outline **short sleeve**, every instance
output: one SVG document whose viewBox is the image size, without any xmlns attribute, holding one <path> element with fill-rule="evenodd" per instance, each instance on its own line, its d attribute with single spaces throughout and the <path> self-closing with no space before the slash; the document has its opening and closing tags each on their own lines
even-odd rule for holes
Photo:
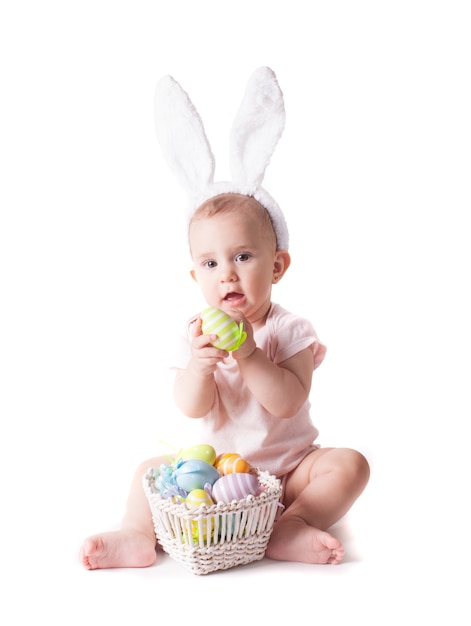
<svg viewBox="0 0 471 626">
<path fill-rule="evenodd" d="M 275 363 L 279 363 L 290 358 L 302 350 L 309 348 L 312 350 L 314 362 L 314 370 L 323 362 L 326 352 L 326 348 L 320 341 L 310 321 L 277 307 L 271 320 L 272 356 Z"/>
<path fill-rule="evenodd" d="M 171 359 L 170 369 L 186 369 L 191 357 L 190 336 L 191 338 L 191 324 L 196 320 L 198 316 L 194 316 L 186 323 L 185 327 L 180 330 L 176 337 L 176 346 Z"/>
</svg>

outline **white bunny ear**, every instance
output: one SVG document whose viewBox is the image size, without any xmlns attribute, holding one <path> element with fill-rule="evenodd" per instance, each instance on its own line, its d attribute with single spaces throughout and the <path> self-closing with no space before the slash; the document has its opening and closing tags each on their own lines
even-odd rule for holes
<svg viewBox="0 0 471 626">
<path fill-rule="evenodd" d="M 213 183 L 215 164 L 214 158 L 200 117 L 188 95 L 171 76 L 165 76 L 157 83 L 154 105 L 155 121 L 157 136 L 167 162 L 180 184 L 186 191 L 190 197 L 198 196 Z"/>
<path fill-rule="evenodd" d="M 283 132 L 285 123 L 285 114 L 283 96 L 274 73 L 269 67 L 260 67 L 252 75 L 248 81 L 243 99 L 235 118 L 231 132 L 230 143 L 230 165 L 233 182 L 247 193 L 252 195 L 261 185 L 266 169 L 277 143 Z"/>
<path fill-rule="evenodd" d="M 188 218 L 207 199 L 223 193 L 237 193 L 252 196 L 260 202 L 269 212 L 274 227 L 279 249 L 288 249 L 289 235 L 284 215 L 275 201 L 261 185 L 266 168 L 284 128 L 285 118 L 283 96 L 273 71 L 267 67 L 261 67 L 253 73 L 247 84 L 244 97 L 233 123 L 230 141 L 230 160 L 232 181 L 214 182 L 215 162 L 201 119 L 188 95 L 171 76 L 164 76 L 157 84 L 155 95 L 155 120 L 157 136 L 167 162 L 180 184 L 186 191 L 189 197 Z"/>
</svg>

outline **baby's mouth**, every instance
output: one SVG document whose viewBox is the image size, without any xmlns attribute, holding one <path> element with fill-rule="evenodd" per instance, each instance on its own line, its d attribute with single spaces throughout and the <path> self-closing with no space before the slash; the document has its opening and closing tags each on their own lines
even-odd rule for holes
<svg viewBox="0 0 471 626">
<path fill-rule="evenodd" d="M 231 303 L 231 304 L 239 301 L 244 297 L 243 294 L 236 292 L 229 292 L 224 298 L 224 302 Z"/>
</svg>

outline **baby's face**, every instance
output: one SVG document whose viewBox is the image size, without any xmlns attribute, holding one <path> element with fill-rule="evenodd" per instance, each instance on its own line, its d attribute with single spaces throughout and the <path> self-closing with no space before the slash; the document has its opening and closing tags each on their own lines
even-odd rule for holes
<svg viewBox="0 0 471 626">
<path fill-rule="evenodd" d="M 277 254 L 274 233 L 267 228 L 256 211 L 240 206 L 237 210 L 197 219 L 191 223 L 189 233 L 190 248 L 193 261 L 193 267 L 191 274 L 198 283 L 208 305 L 227 311 L 238 309 L 253 325 L 262 320 L 268 311 L 271 301 L 271 289 L 277 269 Z"/>
</svg>

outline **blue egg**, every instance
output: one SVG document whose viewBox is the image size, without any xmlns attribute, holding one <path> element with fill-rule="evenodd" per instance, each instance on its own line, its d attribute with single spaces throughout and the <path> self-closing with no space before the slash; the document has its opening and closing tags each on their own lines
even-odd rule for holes
<svg viewBox="0 0 471 626">
<path fill-rule="evenodd" d="M 205 485 L 209 483 L 211 486 L 220 476 L 220 474 L 216 468 L 203 460 L 195 459 L 190 459 L 175 467 L 174 474 L 177 485 L 182 489 L 189 492 L 195 489 L 203 489 Z"/>
</svg>

